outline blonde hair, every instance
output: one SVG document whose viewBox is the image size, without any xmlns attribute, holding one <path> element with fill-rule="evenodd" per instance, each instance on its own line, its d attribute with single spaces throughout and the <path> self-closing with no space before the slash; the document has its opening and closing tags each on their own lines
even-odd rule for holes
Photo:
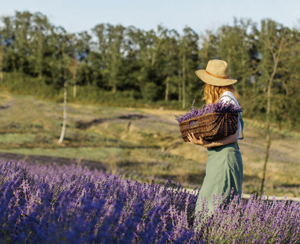
<svg viewBox="0 0 300 244">
<path fill-rule="evenodd" d="M 205 84 L 204 87 L 204 96 L 202 100 L 206 101 L 206 105 L 216 103 L 220 98 L 223 93 L 223 92 L 228 91 L 232 92 L 235 97 L 238 101 L 239 104 L 239 95 L 237 91 L 233 85 L 223 86 L 216 86 L 208 84 Z"/>
</svg>

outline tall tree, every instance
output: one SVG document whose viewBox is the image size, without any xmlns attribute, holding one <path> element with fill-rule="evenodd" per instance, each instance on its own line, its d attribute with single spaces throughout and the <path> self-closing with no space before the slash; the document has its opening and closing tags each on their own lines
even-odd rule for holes
<svg viewBox="0 0 300 244">
<path fill-rule="evenodd" d="M 214 59 L 218 57 L 218 38 L 216 34 L 215 34 L 211 31 L 208 30 L 204 33 L 206 34 L 202 34 L 199 39 L 200 40 L 199 47 L 200 45 L 199 54 L 199 68 L 204 69 L 205 69 L 207 64 L 209 60 Z"/>
<path fill-rule="evenodd" d="M 273 119 L 277 124 L 281 130 L 282 124 L 284 124 L 291 130 L 295 129 L 295 127 L 300 120 L 299 116 L 300 96 L 299 89 L 300 91 L 300 81 L 299 83 L 300 75 L 300 33 L 297 29 L 293 29 L 290 33 L 289 45 L 282 52 L 281 58 L 281 62 L 278 68 L 280 83 L 275 85 L 273 89 L 275 92 L 275 100 L 274 98 L 275 107 Z"/>
<path fill-rule="evenodd" d="M 179 45 L 178 47 L 179 41 L 179 34 L 174 30 L 168 30 L 166 34 L 164 43 L 163 44 L 163 50 L 162 50 L 164 61 L 164 73 L 166 77 L 165 82 L 165 101 L 169 101 L 170 80 L 170 76 L 172 78 L 177 75 L 178 69 L 178 59 Z"/>
<path fill-rule="evenodd" d="M 115 28 L 111 27 L 109 29 L 109 41 L 111 49 L 110 51 L 109 76 L 109 82 L 112 88 L 113 93 L 117 92 L 118 78 L 118 73 L 122 64 L 122 52 L 124 37 L 124 32 L 125 28 L 121 25 L 117 25 Z"/>
<path fill-rule="evenodd" d="M 196 77 L 194 73 L 198 66 L 197 61 L 198 63 L 198 43 L 199 37 L 191 28 L 187 27 L 183 30 L 184 34 L 180 39 L 180 49 L 179 53 L 181 61 L 180 69 L 182 81 L 182 108 L 185 108 L 186 104 L 186 86 L 188 81 L 191 81 L 189 85 L 192 86 L 193 84 L 192 80 L 197 81 Z"/>
<path fill-rule="evenodd" d="M 3 29 L 1 28 L 0 28 L 0 81 L 2 85 L 3 81 L 3 54 L 4 50 L 3 49 L 5 39 L 4 41 Z"/>
<path fill-rule="evenodd" d="M 130 33 L 130 36 L 136 44 L 135 48 L 136 50 L 136 56 L 139 61 L 140 70 L 137 74 L 137 78 L 139 83 L 140 90 L 144 99 L 147 100 L 153 101 L 161 98 L 164 93 L 162 88 L 162 84 L 164 84 L 165 76 L 163 72 L 164 68 L 163 48 L 163 44 L 166 39 L 166 37 L 168 30 L 162 26 L 158 26 L 157 31 L 152 30 L 148 31 L 135 30 L 135 31 Z"/>
<path fill-rule="evenodd" d="M 102 61 L 105 68 L 105 73 L 114 94 L 117 90 L 118 82 L 118 73 L 121 67 L 124 48 L 124 33 L 125 29 L 122 25 L 113 26 L 109 24 L 101 24 L 93 28 L 93 32 L 98 39 L 98 46 Z"/>
<path fill-rule="evenodd" d="M 5 71 L 9 72 L 13 70 L 16 71 L 17 67 L 17 62 L 15 58 L 16 56 L 14 50 L 13 44 L 15 39 L 15 30 L 13 24 L 13 18 L 11 17 L 5 16 L 7 17 L 1 17 L 1 21 L 3 22 L 3 26 L 1 29 L 1 48 L 2 64 L 2 68 L 1 75 L 3 78 L 3 71 Z"/>
<path fill-rule="evenodd" d="M 86 60 L 90 51 L 90 47 L 91 43 L 90 42 L 92 37 L 88 34 L 89 33 L 85 31 L 83 32 L 77 34 L 79 35 L 74 36 L 73 40 L 74 52 L 74 56 L 70 59 L 72 59 L 70 67 L 70 72 L 72 73 L 73 81 L 73 97 L 76 97 L 77 91 L 77 78 L 78 68 L 81 63 Z M 90 83 L 88 80 L 87 82 L 83 82 L 88 84 Z"/>
<path fill-rule="evenodd" d="M 239 19 L 241 20 L 234 19 L 234 25 L 232 26 L 226 25 L 221 27 L 218 32 L 218 56 L 222 59 L 227 61 L 230 68 L 230 76 L 235 78 L 239 80 L 238 86 L 241 84 L 240 90 L 242 95 L 247 96 L 246 92 L 249 90 L 248 87 L 251 83 L 251 77 L 256 71 L 252 62 L 250 49 L 253 49 L 253 43 L 255 40 L 253 34 L 252 27 L 252 23 L 250 19 Z"/>
<path fill-rule="evenodd" d="M 30 34 L 31 38 L 30 43 L 32 54 L 34 65 L 34 72 L 37 73 L 39 78 L 42 79 L 43 75 L 43 71 L 45 64 L 45 55 L 47 43 L 47 39 L 48 39 L 51 33 L 50 30 L 51 30 L 51 26 L 48 20 L 47 16 L 46 16 L 39 12 L 33 14 L 33 19 L 32 24 L 30 30 Z"/>
<path fill-rule="evenodd" d="M 22 13 L 17 11 L 14 20 L 16 39 L 15 37 L 14 45 L 15 51 L 18 58 L 18 71 L 27 73 L 28 71 L 28 58 L 30 54 L 31 56 L 31 51 L 29 47 L 30 34 L 30 30 L 32 18 L 32 14 L 30 12 L 26 11 L 22 12 Z"/>
<path fill-rule="evenodd" d="M 63 142 L 66 130 L 67 116 L 67 91 L 68 81 L 70 80 L 68 71 L 71 63 L 71 58 L 74 54 L 73 53 L 72 38 L 73 40 L 74 35 L 67 33 L 64 28 L 60 27 L 52 28 L 52 41 L 55 46 L 55 50 L 54 57 L 59 61 L 52 64 L 54 85 L 58 88 L 63 87 L 64 91 L 63 119 L 61 135 L 60 136 L 58 143 L 62 143 Z"/>
<path fill-rule="evenodd" d="M 261 75 L 259 79 L 266 92 L 266 104 L 265 108 L 266 114 L 266 120 L 265 124 L 266 128 L 266 141 L 265 156 L 263 168 L 263 175 L 261 185 L 261 194 L 263 194 L 264 183 L 265 181 L 266 168 L 269 157 L 269 151 L 271 143 L 270 132 L 270 124 L 271 114 L 274 109 L 272 102 L 274 100 L 273 87 L 281 82 L 279 73 L 278 73 L 281 60 L 282 60 L 282 54 L 288 46 L 290 37 L 290 30 L 275 22 L 268 19 L 261 22 L 260 41 L 260 52 L 262 57 L 260 63 L 259 68 L 261 72 Z"/>
</svg>

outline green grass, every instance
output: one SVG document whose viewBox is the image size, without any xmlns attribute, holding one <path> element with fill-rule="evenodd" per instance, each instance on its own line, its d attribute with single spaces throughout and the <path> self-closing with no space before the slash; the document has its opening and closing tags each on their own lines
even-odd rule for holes
<svg viewBox="0 0 300 244">
<path fill-rule="evenodd" d="M 54 157 L 75 158 L 79 159 L 82 158 L 90 160 L 101 161 L 105 160 L 108 157 L 113 157 L 111 156 L 117 157 L 124 151 L 123 149 L 115 147 L 105 148 L 85 147 L 63 148 L 57 148 L 53 149 L 49 148 L 40 148 L 36 147 L 38 148 L 15 148 L 7 150 L 3 149 L 0 150 L 0 152 L 13 153 L 15 153 L 27 155 L 41 155 Z"/>
<path fill-rule="evenodd" d="M 5 134 L 0 134 L 0 139 L 1 143 L 8 144 L 6 143 L 20 144 L 28 142 L 33 142 L 35 138 L 35 134 L 31 134 L 22 133 L 24 134 L 14 133 L 7 133 Z"/>
</svg>

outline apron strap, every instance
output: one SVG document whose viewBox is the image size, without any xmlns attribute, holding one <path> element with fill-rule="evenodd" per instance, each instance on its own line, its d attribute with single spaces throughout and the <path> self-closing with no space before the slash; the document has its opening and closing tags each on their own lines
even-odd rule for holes
<svg viewBox="0 0 300 244">
<path fill-rule="evenodd" d="M 242 137 L 237 139 L 242 140 L 244 139 L 243 130 L 244 126 L 244 122 L 242 118 L 241 112 L 239 112 L 238 115 L 241 125 L 242 135 Z M 235 100 L 230 96 L 228 95 L 223 95 L 225 96 L 221 96 L 219 100 L 219 102 L 221 98 L 224 97 L 228 97 L 235 102 L 236 105 L 239 106 Z"/>
</svg>

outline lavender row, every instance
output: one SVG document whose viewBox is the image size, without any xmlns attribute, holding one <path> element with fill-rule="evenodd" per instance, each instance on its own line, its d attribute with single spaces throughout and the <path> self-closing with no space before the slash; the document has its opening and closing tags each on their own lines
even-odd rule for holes
<svg viewBox="0 0 300 244">
<path fill-rule="evenodd" d="M 202 115 L 213 113 L 237 113 L 242 112 L 242 108 L 228 101 L 225 102 L 221 101 L 216 102 L 218 103 L 210 104 L 206 105 L 204 104 L 201 109 L 194 108 L 195 99 L 192 104 L 191 108 L 189 108 L 189 112 L 183 115 L 175 115 L 175 119 L 180 123 L 187 120 L 195 118 Z"/>
<path fill-rule="evenodd" d="M 207 208 L 203 206 L 203 219 L 195 222 L 194 210 L 197 196 L 184 191 L 179 185 L 173 184 L 170 179 L 165 187 L 153 183 L 149 184 L 124 179 L 124 177 L 111 175 L 100 171 L 72 166 L 36 166 L 14 162 L 1 162 L 0 167 L 0 243 L 222 243 L 297 243 L 300 239 L 300 204 L 295 202 L 277 201 L 269 202 L 264 199 L 255 199 L 255 195 L 248 201 L 240 201 L 236 198 L 228 204 L 226 208 L 221 207 L 210 217 L 206 216 Z"/>
</svg>

